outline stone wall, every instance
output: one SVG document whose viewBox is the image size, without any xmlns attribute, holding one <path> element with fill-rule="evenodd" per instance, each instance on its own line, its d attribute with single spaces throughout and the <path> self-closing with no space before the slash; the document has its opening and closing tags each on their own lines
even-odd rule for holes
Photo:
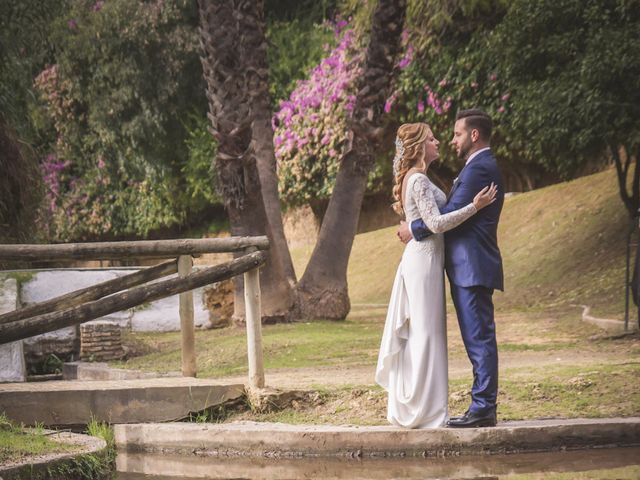
<svg viewBox="0 0 640 480">
<path fill-rule="evenodd" d="M 106 361 L 117 360 L 123 358 L 125 353 L 122 346 L 121 328 L 119 325 L 104 321 L 95 321 L 80 325 L 80 359 L 86 361 Z"/>
<path fill-rule="evenodd" d="M 23 352 L 23 341 L 18 341 L 7 344 L 0 345 L 0 382 L 22 382 L 26 380 L 26 369 Z M 0 277 L 0 314 L 6 313 L 16 309 L 18 300 L 18 291 L 16 279 Z"/>
</svg>

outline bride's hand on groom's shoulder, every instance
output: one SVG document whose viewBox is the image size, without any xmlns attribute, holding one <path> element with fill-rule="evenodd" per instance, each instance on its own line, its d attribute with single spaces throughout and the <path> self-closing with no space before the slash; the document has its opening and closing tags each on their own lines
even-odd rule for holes
<svg viewBox="0 0 640 480">
<path fill-rule="evenodd" d="M 497 186 L 492 182 L 490 186 L 485 187 L 473 198 L 473 203 L 477 211 L 487 206 L 492 203 L 496 200 L 497 190 Z"/>
<path fill-rule="evenodd" d="M 411 232 L 410 232 L 408 224 L 404 221 L 401 221 L 397 233 L 398 238 L 405 244 L 409 242 L 412 238 Z"/>
</svg>

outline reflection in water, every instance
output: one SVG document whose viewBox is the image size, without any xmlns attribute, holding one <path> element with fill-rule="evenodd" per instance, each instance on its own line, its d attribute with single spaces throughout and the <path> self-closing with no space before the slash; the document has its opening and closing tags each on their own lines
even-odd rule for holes
<svg viewBox="0 0 640 480">
<path fill-rule="evenodd" d="M 117 458 L 118 480 L 236 479 L 259 480 L 290 479 L 347 479 L 352 480 L 403 479 L 470 479 L 504 479 L 517 480 L 542 479 L 546 480 L 601 479 L 617 479 L 630 480 L 640 478 L 640 448 L 618 448 L 549 453 L 537 453 L 482 457 L 476 456 L 441 458 L 404 458 L 351 460 L 331 458 L 282 459 L 246 458 L 228 458 L 120 453 Z"/>
</svg>

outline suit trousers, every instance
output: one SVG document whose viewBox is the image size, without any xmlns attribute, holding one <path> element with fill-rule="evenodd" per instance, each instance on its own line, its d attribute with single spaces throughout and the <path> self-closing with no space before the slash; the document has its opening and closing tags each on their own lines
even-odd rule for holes
<svg viewBox="0 0 640 480">
<path fill-rule="evenodd" d="M 468 357 L 472 365 L 474 378 L 471 395 L 472 401 L 469 411 L 474 413 L 485 414 L 493 411 L 496 407 L 498 384 L 498 353 L 495 333 L 494 310 L 492 298 L 493 289 L 481 286 L 464 287 L 451 283 L 451 293 L 456 312 L 461 333 Z"/>
</svg>

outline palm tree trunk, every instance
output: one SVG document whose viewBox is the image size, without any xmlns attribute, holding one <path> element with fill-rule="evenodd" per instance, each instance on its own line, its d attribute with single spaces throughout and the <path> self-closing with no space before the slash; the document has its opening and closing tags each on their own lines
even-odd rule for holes
<svg viewBox="0 0 640 480">
<path fill-rule="evenodd" d="M 248 85 L 250 70 L 248 59 L 253 55 L 252 46 L 245 36 L 246 31 L 242 26 L 243 16 L 261 6 L 261 2 L 252 2 L 245 0 L 199 0 L 201 46 L 203 53 L 201 58 L 206 82 L 212 133 L 218 141 L 218 151 L 215 163 L 219 178 L 219 189 L 229 215 L 232 235 L 268 235 L 272 247 L 267 262 L 260 272 L 263 320 L 270 321 L 286 318 L 291 308 L 293 296 L 292 287 L 284 275 L 280 259 L 274 253 L 273 245 L 277 244 L 269 225 L 262 196 L 255 152 L 252 147 L 252 115 Z M 243 287 L 241 278 L 236 277 L 235 312 L 236 317 L 244 317 Z"/>
<path fill-rule="evenodd" d="M 305 272 L 297 287 L 300 315 L 304 318 L 344 319 L 349 312 L 350 306 L 346 273 L 368 175 L 374 160 L 374 149 L 382 135 L 381 120 L 384 104 L 389 92 L 395 71 L 395 60 L 400 49 L 400 39 L 406 11 L 406 0 L 380 0 L 374 13 L 371 36 L 365 61 L 364 72 L 358 92 L 354 112 L 350 122 L 350 146 L 342 159 L 332 194 L 321 228 L 317 243 Z"/>
<path fill-rule="evenodd" d="M 242 11 L 239 27 L 246 43 L 245 50 L 253 54 L 247 57 L 247 85 L 252 115 L 252 141 L 256 157 L 261 189 L 272 240 L 271 248 L 273 265 L 282 270 L 282 274 L 293 289 L 296 282 L 296 277 L 284 231 L 281 205 L 279 196 L 276 160 L 273 142 L 271 99 L 269 88 L 269 70 L 267 56 L 267 45 L 265 33 L 264 8 L 263 0 L 244 2 L 241 6 Z"/>
</svg>

